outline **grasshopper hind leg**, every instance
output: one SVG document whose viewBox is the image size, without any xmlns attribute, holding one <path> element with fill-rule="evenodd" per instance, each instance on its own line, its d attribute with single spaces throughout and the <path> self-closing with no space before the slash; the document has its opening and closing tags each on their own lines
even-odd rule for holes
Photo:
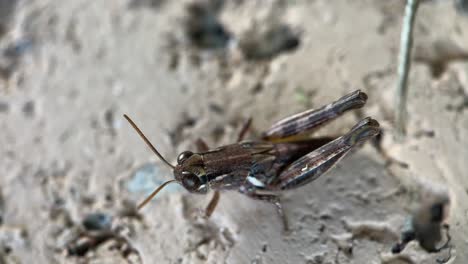
<svg viewBox="0 0 468 264">
<path fill-rule="evenodd" d="M 346 134 L 312 151 L 298 159 L 288 166 L 279 174 L 277 179 L 273 183 L 268 186 L 268 190 L 285 190 L 299 187 L 313 181 L 334 167 L 338 161 L 346 155 L 352 149 L 379 134 L 380 130 L 378 122 L 368 117 L 362 120 L 358 123 Z"/>
<path fill-rule="evenodd" d="M 293 141 L 302 139 L 302 137 L 306 137 L 312 130 L 331 121 L 350 110 L 360 108 L 367 102 L 367 96 L 364 92 L 357 90 L 342 97 L 336 101 L 317 109 L 310 109 L 281 120 L 276 123 L 263 133 L 262 138 L 265 140 L 275 142 Z"/>
</svg>

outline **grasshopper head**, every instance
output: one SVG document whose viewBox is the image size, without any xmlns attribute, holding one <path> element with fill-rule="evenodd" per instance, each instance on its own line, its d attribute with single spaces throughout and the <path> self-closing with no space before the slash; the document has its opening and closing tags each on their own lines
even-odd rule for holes
<svg viewBox="0 0 468 264">
<path fill-rule="evenodd" d="M 202 177 L 205 176 L 204 165 L 203 160 L 201 155 L 194 153 L 190 151 L 184 151 L 179 155 L 177 160 L 177 164 L 174 169 L 174 175 L 176 180 L 186 189 L 190 192 L 195 193 L 207 193 L 207 186 L 204 180 L 202 180 Z"/>
<path fill-rule="evenodd" d="M 124 115 L 125 118 L 137 132 L 156 156 L 174 171 L 175 180 L 171 180 L 164 183 L 153 191 L 146 199 L 137 206 L 138 210 L 144 206 L 160 191 L 169 184 L 175 182 L 184 186 L 189 192 L 198 193 L 207 193 L 207 187 L 206 180 L 201 180 L 205 178 L 204 166 L 202 156 L 198 154 L 195 154 L 189 151 L 182 152 L 178 158 L 178 164 L 175 166 L 168 162 L 157 150 L 133 121 L 129 116 Z"/>
</svg>

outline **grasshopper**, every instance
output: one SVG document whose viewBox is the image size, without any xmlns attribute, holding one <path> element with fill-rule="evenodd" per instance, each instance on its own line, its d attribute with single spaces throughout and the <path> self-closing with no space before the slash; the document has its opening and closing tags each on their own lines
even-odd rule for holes
<svg viewBox="0 0 468 264">
<path fill-rule="evenodd" d="M 173 169 L 174 179 L 164 183 L 138 205 L 138 210 L 148 203 L 162 188 L 171 183 L 179 183 L 189 192 L 199 194 L 207 194 L 209 190 L 214 190 L 214 194 L 205 211 L 205 216 L 209 218 L 217 206 L 220 196 L 220 191 L 229 190 L 235 190 L 257 200 L 262 200 L 274 204 L 280 216 L 283 220 L 284 229 L 288 230 L 288 226 L 279 197 L 280 192 L 300 187 L 313 181 L 334 167 L 334 165 L 355 147 L 374 137 L 380 133 L 379 122 L 369 117 L 365 118 L 359 122 L 347 133 L 335 139 L 330 137 L 313 138 L 309 137 L 312 130 L 331 121 L 349 110 L 360 108 L 366 103 L 367 95 L 358 90 L 344 96 L 336 101 L 317 109 L 311 109 L 286 118 L 276 123 L 263 133 L 258 140 L 250 141 L 242 141 L 251 123 L 251 118 L 246 122 L 241 130 L 237 143 L 227 145 L 211 150 L 207 146 L 202 140 L 197 141 L 201 152 L 185 151 L 178 155 L 177 165 L 172 165 L 160 154 L 131 119 L 126 114 L 124 116 L 155 154 L 166 164 Z"/>
</svg>

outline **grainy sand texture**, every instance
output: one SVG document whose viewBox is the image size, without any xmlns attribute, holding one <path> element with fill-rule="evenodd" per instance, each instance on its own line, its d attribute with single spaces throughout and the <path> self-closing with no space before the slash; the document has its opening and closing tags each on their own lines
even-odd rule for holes
<svg viewBox="0 0 468 264">
<path fill-rule="evenodd" d="M 0 0 L 0 263 L 254 263 L 259 264 L 434 263 L 451 255 L 448 263 L 468 263 L 468 15 L 463 14 L 463 1 L 423 1 L 419 9 L 414 30 L 414 48 L 409 83 L 407 136 L 402 142 L 395 140 L 394 109 L 400 36 L 405 0 L 270 0 L 183 0 L 72 0 Z M 253 200 L 237 192 L 223 192 L 218 207 L 208 220 L 199 216 L 212 195 L 192 195 L 176 184 L 170 185 L 139 212 L 135 206 L 157 186 L 173 178 L 172 171 L 152 153 L 123 117 L 124 112 L 132 117 L 161 153 L 173 164 L 182 150 L 197 150 L 195 142 L 202 137 L 212 149 L 235 141 L 245 119 L 254 118 L 246 138 L 254 139 L 274 122 L 294 113 L 321 106 L 357 89 L 366 92 L 369 98 L 365 107 L 349 112 L 316 132 L 314 136 L 340 136 L 363 118 L 370 115 L 381 123 L 382 135 L 345 157 L 333 170 L 312 183 L 282 195 L 284 209 L 291 226 L 289 234 L 285 232 L 272 204 Z M 446 240 L 446 232 L 439 229 L 441 222 L 450 225 L 451 247 L 438 253 L 429 253 L 413 240 L 400 254 L 391 254 L 392 249 L 410 219 L 415 223 L 435 225 L 418 235 L 433 237 L 441 231 L 440 245 Z M 440 219 L 424 218 L 424 212 L 435 213 L 434 201 L 444 201 Z"/>
</svg>

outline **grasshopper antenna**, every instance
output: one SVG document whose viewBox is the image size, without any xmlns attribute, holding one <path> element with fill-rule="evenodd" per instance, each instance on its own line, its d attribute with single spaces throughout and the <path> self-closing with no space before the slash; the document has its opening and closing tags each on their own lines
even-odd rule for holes
<svg viewBox="0 0 468 264">
<path fill-rule="evenodd" d="M 174 166 L 167 161 L 156 149 L 143 133 L 133 121 L 125 114 L 124 113 L 124 117 L 131 125 L 150 148 L 153 152 L 155 154 L 166 164 L 173 169 L 175 169 L 175 166 Z M 165 186 L 165 184 L 161 185 L 164 186 Z"/>
<path fill-rule="evenodd" d="M 171 183 L 176 182 L 178 181 L 176 180 L 171 180 L 164 183 L 153 191 L 146 199 L 137 206 L 137 210 L 139 210 L 143 207 L 150 201 L 153 199 L 156 194 L 166 186 Z"/>
</svg>

